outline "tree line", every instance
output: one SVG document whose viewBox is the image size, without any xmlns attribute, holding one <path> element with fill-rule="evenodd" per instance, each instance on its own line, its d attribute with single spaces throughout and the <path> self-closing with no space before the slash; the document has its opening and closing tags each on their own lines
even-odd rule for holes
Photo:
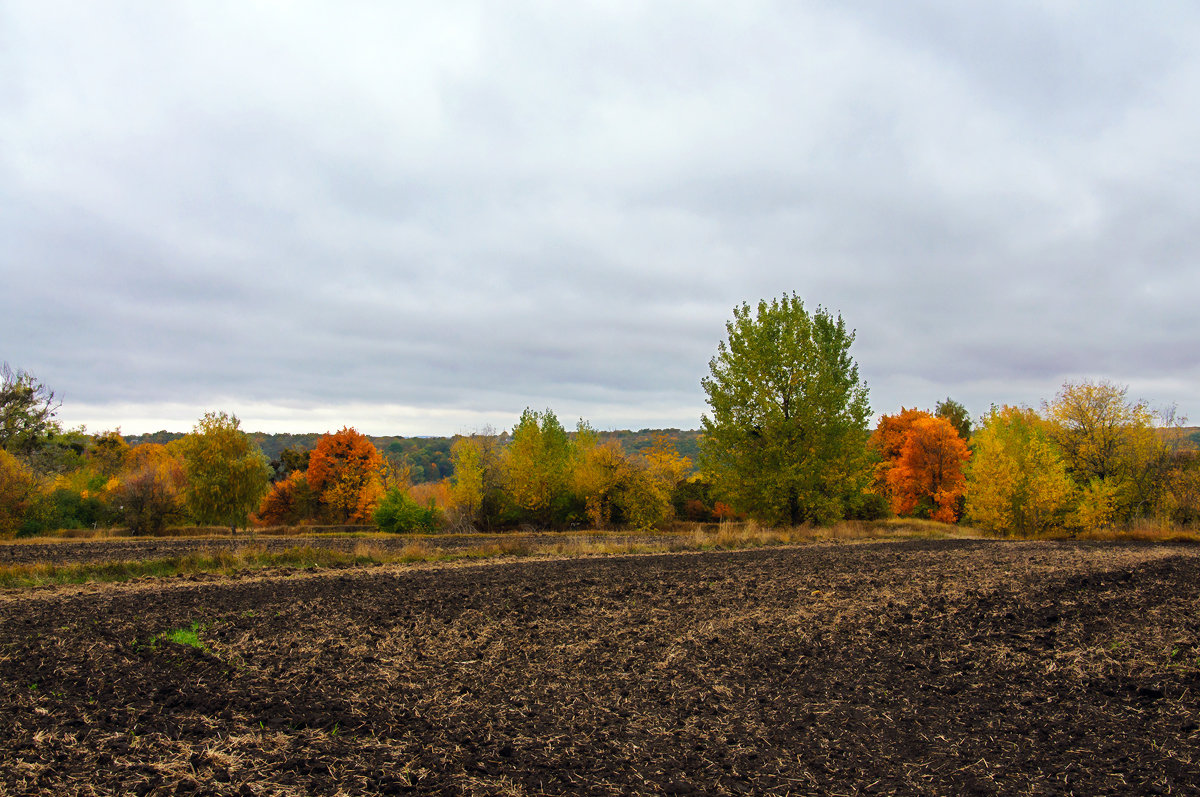
<svg viewBox="0 0 1200 797">
<path fill-rule="evenodd" d="M 700 432 L 599 432 L 582 419 L 568 432 L 552 410 L 525 410 L 511 430 L 438 438 L 369 438 L 350 427 L 319 436 L 271 436 L 277 455 L 271 460 L 263 452 L 264 435 L 245 433 L 235 415 L 208 412 L 187 435 L 160 435 L 132 447 L 116 430 L 93 435 L 57 424 L 55 394 L 29 373 L 3 365 L 0 374 L 0 535 L 32 534 L 59 528 L 123 525 L 137 533 L 156 533 L 173 524 L 225 525 L 373 524 L 385 530 L 660 527 L 676 519 L 705 522 L 750 518 L 769 525 L 823 524 L 845 519 L 877 519 L 892 515 L 961 522 L 1000 534 L 1035 535 L 1055 531 L 1084 532 L 1140 522 L 1193 527 L 1200 521 L 1200 459 L 1185 421 L 1129 398 L 1127 388 L 1107 381 L 1070 381 L 1039 407 L 996 406 L 973 422 L 963 406 L 949 397 L 929 410 L 902 407 L 870 428 L 868 393 L 849 350 L 855 338 L 841 317 L 819 307 L 813 313 L 793 294 L 736 308 L 702 382 L 708 405 Z"/>
</svg>

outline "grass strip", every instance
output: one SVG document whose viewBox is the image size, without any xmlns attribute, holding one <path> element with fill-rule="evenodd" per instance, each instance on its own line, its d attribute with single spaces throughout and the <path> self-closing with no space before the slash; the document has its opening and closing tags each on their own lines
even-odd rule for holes
<svg viewBox="0 0 1200 797">
<path fill-rule="evenodd" d="M 19 587 L 96 582 L 114 582 L 146 577 L 162 577 L 206 573 L 230 574 L 241 571 L 275 567 L 313 568 L 377 563 L 371 556 L 354 553 L 347 553 L 310 546 L 302 546 L 272 553 L 260 547 L 189 554 L 151 559 L 62 564 L 41 563 L 0 566 L 0 587 Z"/>
<path fill-rule="evenodd" d="M 842 542 L 993 537 L 966 527 L 948 525 L 925 520 L 891 519 L 877 522 L 847 522 L 828 527 L 767 528 L 751 523 L 724 525 L 716 529 L 697 528 L 694 532 L 664 533 L 648 540 L 606 539 L 602 533 L 587 532 L 484 541 L 464 547 L 437 548 L 435 536 L 419 538 L 398 550 L 373 545 L 370 538 L 362 539 L 350 553 L 312 545 L 297 546 L 270 553 L 262 545 L 149 559 L 62 564 L 42 563 L 0 565 L 0 588 L 17 588 L 47 585 L 126 581 L 139 578 L 182 576 L 203 573 L 225 575 L 270 568 L 303 569 L 488 559 L 502 557 L 611 555 L 742 549 L 819 542 Z M 1140 529 L 1133 534 L 1113 535 L 1108 539 L 1172 542 L 1197 541 L 1195 532 Z M 1099 535 L 1090 535 L 1085 539 L 1099 539 Z"/>
</svg>

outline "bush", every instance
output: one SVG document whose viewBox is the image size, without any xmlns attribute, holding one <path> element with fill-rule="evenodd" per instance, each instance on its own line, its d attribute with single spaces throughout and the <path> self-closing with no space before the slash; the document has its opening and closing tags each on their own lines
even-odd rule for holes
<svg viewBox="0 0 1200 797">
<path fill-rule="evenodd" d="M 441 512 L 432 506 L 423 507 L 406 492 L 397 488 L 392 488 L 385 495 L 374 512 L 374 521 L 380 530 L 389 533 L 425 533 L 434 531 L 439 524 Z"/>
<path fill-rule="evenodd" d="M 870 492 L 864 492 L 848 505 L 846 519 L 850 520 L 873 521 L 887 518 L 892 515 L 891 502 L 885 494 Z"/>
</svg>

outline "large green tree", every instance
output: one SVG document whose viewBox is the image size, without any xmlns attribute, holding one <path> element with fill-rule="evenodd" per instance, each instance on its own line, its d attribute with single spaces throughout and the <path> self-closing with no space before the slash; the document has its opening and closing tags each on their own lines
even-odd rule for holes
<svg viewBox="0 0 1200 797">
<path fill-rule="evenodd" d="M 184 463 L 186 477 L 185 498 L 189 513 L 198 523 L 229 526 L 231 530 L 246 525 L 249 513 L 256 508 L 269 487 L 271 470 L 265 456 L 247 435 L 240 430 L 240 422 L 236 416 L 210 412 L 198 421 L 193 431 L 177 444 Z"/>
<path fill-rule="evenodd" d="M 854 338 L 842 319 L 820 308 L 810 314 L 796 294 L 735 308 L 733 318 L 727 325 L 728 339 L 719 343 L 717 354 L 710 362 L 710 375 L 701 381 L 712 413 L 703 415 L 702 466 L 719 491 L 739 510 L 767 523 L 829 522 L 845 516 L 860 500 L 873 471 L 867 449 L 868 394 L 849 351 Z"/>
<path fill-rule="evenodd" d="M 52 391 L 27 371 L 13 369 L 5 362 L 0 365 L 0 447 L 18 457 L 29 455 L 60 429 L 54 418 L 60 405 Z"/>
</svg>

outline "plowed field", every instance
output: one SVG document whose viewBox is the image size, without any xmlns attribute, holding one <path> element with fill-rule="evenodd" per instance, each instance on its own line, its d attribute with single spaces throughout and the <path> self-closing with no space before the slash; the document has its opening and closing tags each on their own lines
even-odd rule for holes
<svg viewBox="0 0 1200 797">
<path fill-rule="evenodd" d="M 278 571 L 252 577 L 148 580 L 117 585 L 9 590 L 0 595 L 0 794 L 986 794 L 1200 794 L 1200 549 L 1186 546 L 926 541 L 556 560 L 534 560 L 306 573 Z M 175 629 L 193 629 L 201 648 L 164 638 Z"/>
</svg>

